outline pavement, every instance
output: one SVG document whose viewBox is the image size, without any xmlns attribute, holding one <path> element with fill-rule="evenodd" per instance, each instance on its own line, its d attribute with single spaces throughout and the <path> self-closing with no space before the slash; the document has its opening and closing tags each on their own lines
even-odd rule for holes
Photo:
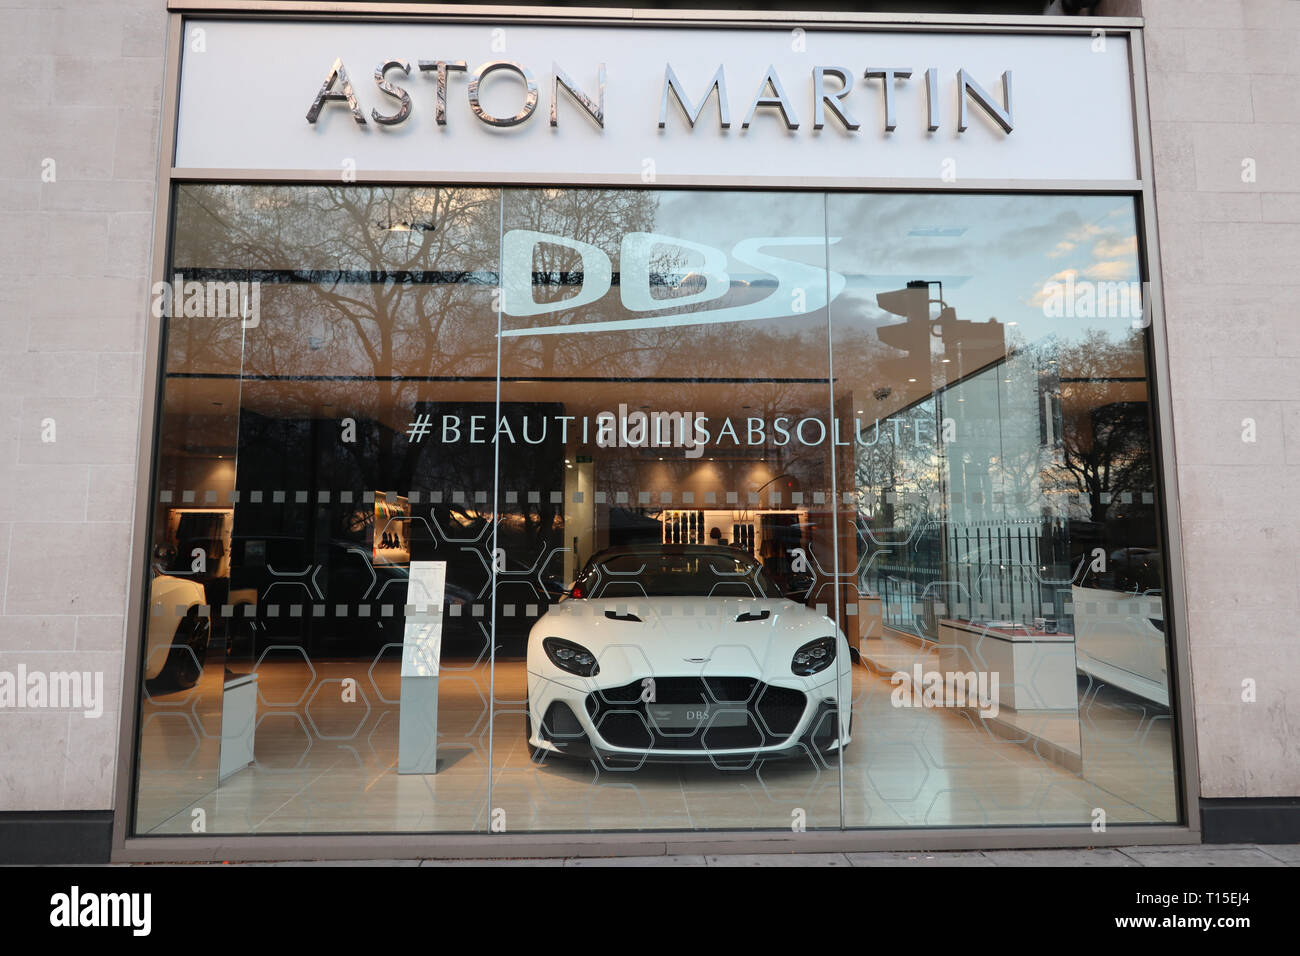
<svg viewBox="0 0 1300 956">
<path fill-rule="evenodd" d="M 1300 844 L 1227 844 L 1219 845 L 1156 846 L 1080 849 L 1035 849 L 928 852 L 870 852 L 599 857 L 456 859 L 307 860 L 215 865 L 278 866 L 425 866 L 430 867 L 501 866 L 631 867 L 654 866 L 773 867 L 829 866 L 842 867 L 1033 867 L 1300 867 Z"/>
</svg>

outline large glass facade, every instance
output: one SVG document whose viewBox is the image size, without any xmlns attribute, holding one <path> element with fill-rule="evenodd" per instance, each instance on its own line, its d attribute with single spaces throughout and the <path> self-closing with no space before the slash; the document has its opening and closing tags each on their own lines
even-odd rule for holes
<svg viewBox="0 0 1300 956">
<path fill-rule="evenodd" d="M 1178 822 L 1158 474 L 1135 206 L 1132 196 L 1016 195 L 191 184 L 175 189 L 157 448 L 134 823 L 136 834 L 799 829 Z"/>
</svg>

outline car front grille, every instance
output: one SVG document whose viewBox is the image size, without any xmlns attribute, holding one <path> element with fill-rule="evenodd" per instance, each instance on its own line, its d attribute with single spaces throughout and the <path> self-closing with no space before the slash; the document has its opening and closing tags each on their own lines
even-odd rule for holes
<svg viewBox="0 0 1300 956">
<path fill-rule="evenodd" d="M 589 693 L 584 706 L 600 737 L 612 746 L 645 751 L 665 750 L 710 752 L 728 750 L 748 750 L 785 744 L 796 729 L 808 703 L 804 692 L 770 685 L 749 677 L 715 677 L 695 678 L 654 678 L 653 685 L 642 681 Z M 708 713 L 707 719 L 678 719 L 684 715 Z M 643 699 L 653 689 L 652 703 Z"/>
</svg>

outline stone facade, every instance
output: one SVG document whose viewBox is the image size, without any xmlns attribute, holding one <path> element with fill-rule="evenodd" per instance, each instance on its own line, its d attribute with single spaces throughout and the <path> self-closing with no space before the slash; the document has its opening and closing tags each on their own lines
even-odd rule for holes
<svg viewBox="0 0 1300 956">
<path fill-rule="evenodd" d="M 16 86 L 6 95 L 0 151 L 0 477 L 0 669 L 99 670 L 105 674 L 104 717 L 88 720 L 78 712 L 11 712 L 0 716 L 0 810 L 100 810 L 112 807 L 125 641 L 125 626 L 138 446 L 167 17 L 162 0 L 6 0 L 0 36 L 0 65 Z M 1300 294 L 1300 1 L 1284 0 L 1131 0 L 1106 4 L 1099 13 L 1144 16 L 1160 245 L 1168 329 L 1177 458 L 1201 781 L 1205 798 L 1300 795 L 1300 643 L 1296 639 L 1300 595 L 1300 330 L 1291 296 Z M 1255 701 L 1243 702 L 1243 680 L 1255 682 Z"/>
<path fill-rule="evenodd" d="M 43 0 L 3 3 L 0 68 L 17 86 L 5 99 L 0 155 L 0 413 L 0 670 L 103 671 L 105 694 L 103 717 L 86 719 L 80 711 L 11 711 L 0 717 L 0 810 L 102 810 L 113 805 L 138 442 L 167 17 L 161 0 Z"/>
<path fill-rule="evenodd" d="M 1144 16 L 1158 227 L 1165 302 L 1184 554 L 1201 790 L 1205 798 L 1292 796 L 1300 793 L 1300 706 L 1292 689 L 1300 678 L 1300 642 L 1296 641 L 1300 602 L 1300 510 L 1290 506 L 1300 491 L 1300 331 L 1293 298 L 1300 294 L 1300 162 L 1300 5 L 1296 0 L 1143 0 L 1102 5 L 1101 14 Z M 1243 701 L 1243 681 L 1254 681 L 1255 701 Z"/>
</svg>

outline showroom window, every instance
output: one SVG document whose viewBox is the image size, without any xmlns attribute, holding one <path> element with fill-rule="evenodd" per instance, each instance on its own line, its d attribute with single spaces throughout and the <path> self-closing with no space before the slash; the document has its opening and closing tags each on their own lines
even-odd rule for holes
<svg viewBox="0 0 1300 956">
<path fill-rule="evenodd" d="M 175 186 L 156 455 L 133 826 L 135 835 L 954 827 L 1179 823 L 1158 465 L 1135 198 L 1131 195 L 191 184 Z"/>
</svg>

